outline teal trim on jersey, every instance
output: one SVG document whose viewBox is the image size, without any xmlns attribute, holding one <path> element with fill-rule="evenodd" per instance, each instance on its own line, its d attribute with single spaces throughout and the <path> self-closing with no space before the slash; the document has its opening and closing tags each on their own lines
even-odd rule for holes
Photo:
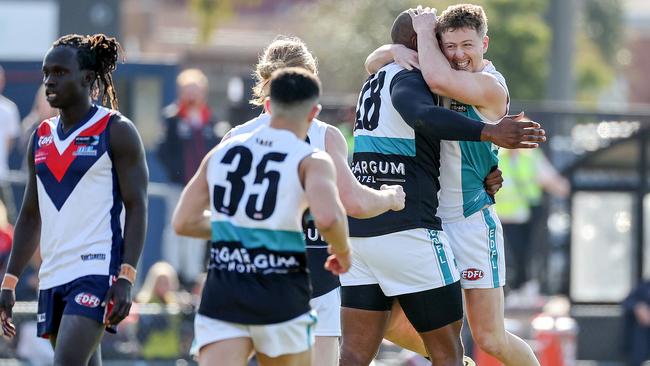
<svg viewBox="0 0 650 366">
<path fill-rule="evenodd" d="M 500 287 L 499 268 L 499 257 L 497 240 L 496 235 L 497 229 L 496 224 L 488 208 L 484 208 L 482 211 L 488 230 L 488 246 L 490 262 L 491 272 L 492 270 L 493 287 L 496 288 Z"/>
<path fill-rule="evenodd" d="M 464 217 L 468 217 L 484 208 L 494 203 L 493 199 L 489 196 L 484 187 L 484 179 L 490 172 L 493 167 L 498 165 L 497 148 L 490 142 L 479 142 L 459 141 L 459 145 L 461 153 L 461 177 L 463 197 L 463 211 Z M 483 119 L 476 112 L 474 107 L 468 105 L 466 115 L 470 118 L 480 121 Z"/>
<path fill-rule="evenodd" d="M 213 221 L 211 225 L 212 227 L 212 241 L 216 242 L 223 241 L 239 242 L 247 249 L 265 248 L 272 251 L 295 252 L 305 252 L 305 244 L 302 231 L 288 231 L 238 227 L 227 221 Z"/>
<path fill-rule="evenodd" d="M 359 135 L 354 137 L 354 153 L 361 153 L 367 152 L 374 153 L 378 153 L 386 155 L 398 155 L 415 157 L 416 153 L 415 139 L 380 137 Z"/>
<path fill-rule="evenodd" d="M 439 267 L 445 286 L 453 283 L 454 279 L 451 270 L 444 248 L 444 246 L 439 236 L 439 232 L 435 230 L 427 229 L 428 237 L 432 244 L 433 249 L 436 256 Z"/>
<path fill-rule="evenodd" d="M 312 349 L 312 344 L 311 340 L 312 336 L 312 331 L 313 329 L 316 325 L 318 321 L 316 316 L 311 312 L 310 311 L 309 316 L 312 321 L 312 322 L 307 325 L 307 343 L 308 349 Z"/>
</svg>

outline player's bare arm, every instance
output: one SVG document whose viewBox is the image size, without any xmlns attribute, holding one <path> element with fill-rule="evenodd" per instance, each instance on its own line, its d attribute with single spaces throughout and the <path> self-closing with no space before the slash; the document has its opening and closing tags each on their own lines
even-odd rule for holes
<svg viewBox="0 0 650 366">
<path fill-rule="evenodd" d="M 448 53 L 454 53 L 459 48 L 487 49 L 488 37 L 469 37 L 477 32 L 473 30 L 467 32 L 468 37 L 454 37 L 448 40 L 443 39 L 443 44 L 439 44 L 435 34 L 436 20 L 435 9 L 424 8 L 409 11 L 413 22 L 413 28 L 417 34 L 418 56 L 422 60 L 421 69 L 424 78 L 432 92 L 449 97 L 464 103 L 475 106 L 490 119 L 497 120 L 507 114 L 507 92 L 499 83 L 495 77 L 479 72 L 473 72 L 462 70 L 466 63 L 471 61 L 454 59 L 450 62 L 463 63 L 456 66 L 461 70 L 453 69 L 440 47 L 445 48 Z M 448 33 L 456 33 L 460 35 L 462 30 Z"/>
<path fill-rule="evenodd" d="M 405 196 L 402 186 L 396 185 L 383 185 L 380 190 L 371 189 L 359 183 L 352 173 L 348 165 L 347 160 L 348 153 L 346 141 L 340 131 L 333 126 L 329 126 L 326 133 L 325 140 L 326 151 L 331 157 L 336 170 L 336 183 L 342 203 L 348 215 L 357 218 L 368 218 L 376 216 L 390 210 L 398 211 L 404 208 Z"/>
<path fill-rule="evenodd" d="M 370 74 L 374 74 L 375 73 L 384 66 L 392 62 L 394 62 L 408 70 L 416 69 L 420 69 L 418 54 L 416 51 L 411 50 L 405 46 L 400 44 L 387 44 L 379 47 L 368 56 L 365 62 L 366 71 Z"/>
<path fill-rule="evenodd" d="M 304 188 L 309 205 L 310 212 L 319 231 L 329 245 L 330 256 L 325 264 L 327 268 L 335 274 L 346 273 L 350 266 L 350 253 L 348 225 L 346 214 L 340 199 L 336 185 L 336 173 L 334 165 L 329 155 L 324 152 L 317 152 L 306 158 L 301 162 L 299 168 L 300 178 Z"/>
<path fill-rule="evenodd" d="M 128 315 L 132 301 L 131 295 L 132 279 L 128 278 L 129 267 L 135 270 L 143 248 L 147 225 L 147 204 L 148 168 L 146 164 L 144 148 L 138 132 L 132 122 L 125 118 L 119 117 L 114 120 L 110 127 L 110 144 L 119 187 L 125 209 L 124 242 L 124 250 L 122 266 L 119 278 L 111 287 L 106 296 L 106 301 L 113 300 L 114 306 L 107 318 L 108 324 L 117 324 Z"/>
<path fill-rule="evenodd" d="M 204 215 L 205 210 L 209 210 L 210 200 L 209 188 L 207 180 L 207 164 L 214 150 L 214 148 L 203 160 L 198 170 L 185 187 L 173 214 L 172 225 L 177 234 L 209 240 L 211 239 L 211 227 L 209 217 Z"/>
<path fill-rule="evenodd" d="M 529 120 L 522 114 L 504 118 L 497 124 L 487 124 L 467 118 L 459 113 L 437 106 L 430 93 L 421 93 L 427 88 L 424 80 L 417 72 L 409 71 L 395 77 L 391 97 L 393 104 L 404 120 L 415 129 L 434 138 L 445 140 L 488 141 L 505 148 L 538 148 L 538 143 L 546 141 L 545 132 L 538 123 Z"/>
<path fill-rule="evenodd" d="M 41 221 L 38 200 L 35 167 L 32 153 L 35 131 L 30 138 L 27 150 L 28 179 L 26 185 L 22 206 L 15 226 L 13 242 L 7 269 L 6 275 L 13 276 L 18 279 L 39 245 Z M 2 289 L 0 293 L 0 320 L 2 323 L 3 332 L 6 336 L 13 337 L 16 333 L 15 327 L 12 323 L 12 309 L 15 302 L 15 283 L 12 285 L 3 280 Z"/>
</svg>

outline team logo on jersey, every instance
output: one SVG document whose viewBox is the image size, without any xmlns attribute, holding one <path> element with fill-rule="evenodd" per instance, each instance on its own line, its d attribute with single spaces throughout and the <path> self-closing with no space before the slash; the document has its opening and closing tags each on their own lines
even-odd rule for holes
<svg viewBox="0 0 650 366">
<path fill-rule="evenodd" d="M 352 172 L 360 183 L 367 183 L 390 182 L 386 184 L 402 183 L 406 182 L 406 175 L 405 164 L 401 162 L 397 163 L 390 161 L 360 160 L 358 161 L 354 161 L 351 165 Z"/>
<path fill-rule="evenodd" d="M 97 156 L 97 150 L 95 147 L 91 146 L 82 145 L 77 148 L 77 150 L 72 154 L 75 156 Z"/>
<path fill-rule="evenodd" d="M 48 153 L 42 150 L 38 150 L 35 152 L 34 159 L 34 163 L 37 164 L 45 162 L 47 158 Z"/>
<path fill-rule="evenodd" d="M 53 142 L 53 136 L 51 135 L 46 135 L 48 136 L 43 136 L 39 137 L 38 142 L 38 147 L 43 147 L 49 145 Z"/>
<path fill-rule="evenodd" d="M 461 113 L 467 113 L 468 109 L 467 110 L 467 105 L 453 101 L 451 104 L 449 109 Z"/>
<path fill-rule="evenodd" d="M 38 313 L 37 316 L 37 322 L 40 323 L 45 322 L 46 320 L 46 313 Z"/>
<path fill-rule="evenodd" d="M 99 306 L 100 304 L 100 299 L 96 296 L 90 293 L 80 293 L 75 296 L 75 302 L 79 304 L 80 305 L 91 308 L 95 308 Z"/>
<path fill-rule="evenodd" d="M 211 248 L 211 258 L 208 270 L 216 269 L 216 270 L 241 273 L 260 273 L 264 275 L 274 273 L 288 273 L 296 270 L 300 268 L 300 261 L 294 256 L 290 254 L 274 253 L 259 253 L 255 254 L 251 253 L 244 248 L 236 248 L 223 247 L 219 248 Z"/>
<path fill-rule="evenodd" d="M 462 279 L 464 279 L 470 281 L 476 281 L 483 278 L 484 276 L 484 271 L 474 268 L 469 268 L 462 271 L 461 274 Z"/>
<path fill-rule="evenodd" d="M 85 254 L 81 255 L 81 260 L 83 261 L 98 260 L 102 260 L 102 261 L 106 259 L 106 254 L 100 253 L 96 253 L 94 254 Z"/>
<path fill-rule="evenodd" d="M 99 144 L 99 138 L 98 134 L 93 136 L 79 136 L 75 138 L 75 140 L 74 144 L 80 146 L 94 146 Z"/>
</svg>

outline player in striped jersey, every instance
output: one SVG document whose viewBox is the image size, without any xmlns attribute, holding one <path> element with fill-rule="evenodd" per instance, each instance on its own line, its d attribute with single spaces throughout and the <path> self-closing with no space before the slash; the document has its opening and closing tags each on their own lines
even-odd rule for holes
<svg viewBox="0 0 650 366">
<path fill-rule="evenodd" d="M 493 207 L 494 199 L 482 186 L 483 177 L 498 164 L 497 148 L 486 142 L 442 141 L 441 145 L 440 200 L 439 214 L 460 268 L 468 319 L 473 337 L 478 346 L 507 365 L 540 365 L 530 347 L 519 338 L 504 329 L 503 286 L 505 282 L 505 266 L 502 229 Z M 435 9 L 418 9 L 411 12 L 414 30 L 417 34 L 418 52 L 394 45 L 395 59 L 419 67 L 431 91 L 441 95 L 445 106 L 484 123 L 495 123 L 507 113 L 509 102 L 508 90 L 503 76 L 482 56 L 488 49 L 487 20 L 482 7 L 469 4 L 451 5 L 436 20 Z M 368 61 L 370 71 L 393 59 L 392 55 L 378 50 Z"/>
<path fill-rule="evenodd" d="M 195 176 L 184 190 L 173 218 L 174 229 L 182 235 L 212 239 L 212 253 L 200 307 L 195 322 L 195 335 L 199 349 L 200 365 L 211 365 L 217 360 L 226 365 L 245 365 L 252 349 L 256 351 L 261 365 L 310 365 L 315 319 L 309 305 L 309 286 L 302 226 L 303 211 L 309 206 L 316 225 L 329 244 L 330 256 L 324 265 L 336 275 L 349 269 L 349 250 L 345 212 L 339 200 L 333 163 L 326 153 L 318 151 L 304 142 L 311 122 L 319 110 L 320 83 L 314 75 L 301 68 L 284 68 L 273 73 L 269 83 L 270 96 L 265 105 L 271 116 L 270 122 L 250 132 L 231 137 L 207 155 Z M 210 221 L 202 214 L 209 206 L 212 212 Z"/>
<path fill-rule="evenodd" d="M 99 344 L 106 326 L 110 329 L 128 315 L 131 304 L 131 288 L 135 278 L 135 269 L 142 250 L 146 230 L 147 186 L 148 174 L 142 142 L 133 123 L 116 111 L 92 104 L 100 92 L 113 108 L 118 108 L 111 75 L 118 60 L 120 45 L 115 39 L 99 34 L 91 36 L 67 35 L 57 40 L 46 54 L 43 63 L 43 81 L 48 102 L 52 107 L 60 109 L 60 115 L 42 122 L 31 138 L 28 149 L 29 176 L 19 217 L 16 225 L 13 248 L 0 295 L 0 313 L 4 334 L 14 336 L 16 331 L 10 320 L 15 299 L 13 289 L 22 271 L 38 246 L 43 260 L 39 272 L 38 335 L 50 339 L 54 349 L 54 365 L 102 365 Z"/>
</svg>

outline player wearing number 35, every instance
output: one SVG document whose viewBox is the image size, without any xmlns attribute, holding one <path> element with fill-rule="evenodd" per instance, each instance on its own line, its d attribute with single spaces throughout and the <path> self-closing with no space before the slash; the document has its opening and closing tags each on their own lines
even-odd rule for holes
<svg viewBox="0 0 650 366">
<path fill-rule="evenodd" d="M 302 230 L 302 215 L 308 206 L 318 229 L 329 244 L 331 254 L 325 266 L 335 274 L 346 272 L 350 266 L 347 221 L 337 190 L 333 163 L 329 155 L 312 148 L 305 141 L 310 124 L 319 111 L 320 83 L 316 76 L 301 68 L 285 68 L 275 72 L 270 81 L 270 95 L 264 106 L 271 116 L 270 123 L 250 132 L 232 137 L 218 146 L 207 155 L 196 174 L 184 190 L 173 218 L 174 229 L 181 235 L 211 239 L 212 243 L 208 274 L 195 324 L 195 335 L 199 348 L 199 365 L 211 365 L 218 359 L 221 365 L 244 365 L 253 349 L 261 365 L 311 365 L 311 349 L 314 342 L 312 328 L 317 320 L 309 305 L 310 292 Z M 208 207 L 212 213 L 209 219 L 202 214 Z"/>
</svg>

